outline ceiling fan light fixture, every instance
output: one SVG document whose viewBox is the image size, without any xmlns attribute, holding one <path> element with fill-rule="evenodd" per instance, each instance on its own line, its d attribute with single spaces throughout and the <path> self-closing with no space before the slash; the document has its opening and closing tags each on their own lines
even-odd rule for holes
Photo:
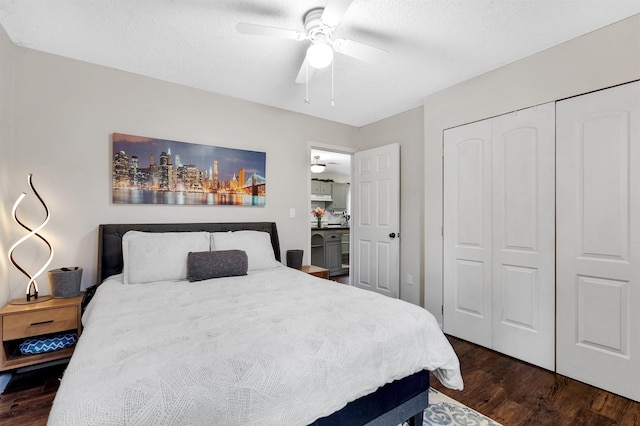
<svg viewBox="0 0 640 426">
<path fill-rule="evenodd" d="M 333 48 L 329 44 L 324 41 L 314 41 L 311 45 L 307 50 L 307 58 L 309 65 L 314 68 L 319 69 L 324 68 L 330 65 L 333 59 Z"/>
<path fill-rule="evenodd" d="M 314 162 L 311 164 L 310 169 L 312 173 L 322 173 L 327 165 L 320 163 L 320 157 L 318 156 L 314 156 Z"/>
</svg>

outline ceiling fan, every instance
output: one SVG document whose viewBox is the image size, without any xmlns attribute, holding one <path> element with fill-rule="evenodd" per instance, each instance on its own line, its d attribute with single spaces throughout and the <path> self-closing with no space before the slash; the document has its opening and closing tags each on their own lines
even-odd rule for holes
<svg viewBox="0 0 640 426">
<path fill-rule="evenodd" d="M 304 31 L 299 31 L 243 22 L 236 24 L 237 31 L 242 34 L 260 35 L 302 41 L 311 41 L 302 64 L 296 78 L 296 83 L 304 83 L 311 79 L 314 69 L 324 68 L 332 63 L 334 51 L 363 61 L 375 63 L 383 59 L 389 53 L 384 50 L 358 42 L 342 38 L 334 39 L 333 34 L 341 19 L 351 4 L 353 0 L 329 0 L 326 6 L 309 10 L 303 17 Z"/>
</svg>

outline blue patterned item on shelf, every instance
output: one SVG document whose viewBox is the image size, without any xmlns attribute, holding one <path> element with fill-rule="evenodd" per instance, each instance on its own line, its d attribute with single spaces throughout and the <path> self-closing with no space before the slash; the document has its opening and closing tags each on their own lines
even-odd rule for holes
<svg viewBox="0 0 640 426">
<path fill-rule="evenodd" d="M 68 333 L 66 334 L 62 334 L 51 337 L 40 337 L 28 339 L 23 342 L 19 345 L 19 349 L 22 355 L 44 353 L 53 351 L 63 349 L 72 345 L 77 341 L 77 333 Z"/>
</svg>

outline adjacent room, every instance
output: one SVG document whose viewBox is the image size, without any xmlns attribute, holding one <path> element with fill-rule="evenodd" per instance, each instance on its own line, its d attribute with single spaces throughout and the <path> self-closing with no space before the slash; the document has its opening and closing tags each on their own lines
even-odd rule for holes
<svg viewBox="0 0 640 426">
<path fill-rule="evenodd" d="M 214 0 L 210 1 L 0 0 L 0 318 L 0 424 L 61 425 L 116 424 L 420 425 L 463 424 L 509 425 L 640 425 L 640 145 L 640 0 L 428 0 Z"/>
</svg>

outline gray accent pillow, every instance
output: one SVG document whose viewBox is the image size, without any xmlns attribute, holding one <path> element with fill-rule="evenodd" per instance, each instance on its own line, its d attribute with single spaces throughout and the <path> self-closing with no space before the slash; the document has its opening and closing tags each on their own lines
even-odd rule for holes
<svg viewBox="0 0 640 426">
<path fill-rule="evenodd" d="M 219 250 L 217 251 L 189 252 L 187 259 L 187 277 L 190 282 L 222 277 L 247 275 L 248 267 L 248 258 L 246 252 L 241 250 Z"/>
</svg>

